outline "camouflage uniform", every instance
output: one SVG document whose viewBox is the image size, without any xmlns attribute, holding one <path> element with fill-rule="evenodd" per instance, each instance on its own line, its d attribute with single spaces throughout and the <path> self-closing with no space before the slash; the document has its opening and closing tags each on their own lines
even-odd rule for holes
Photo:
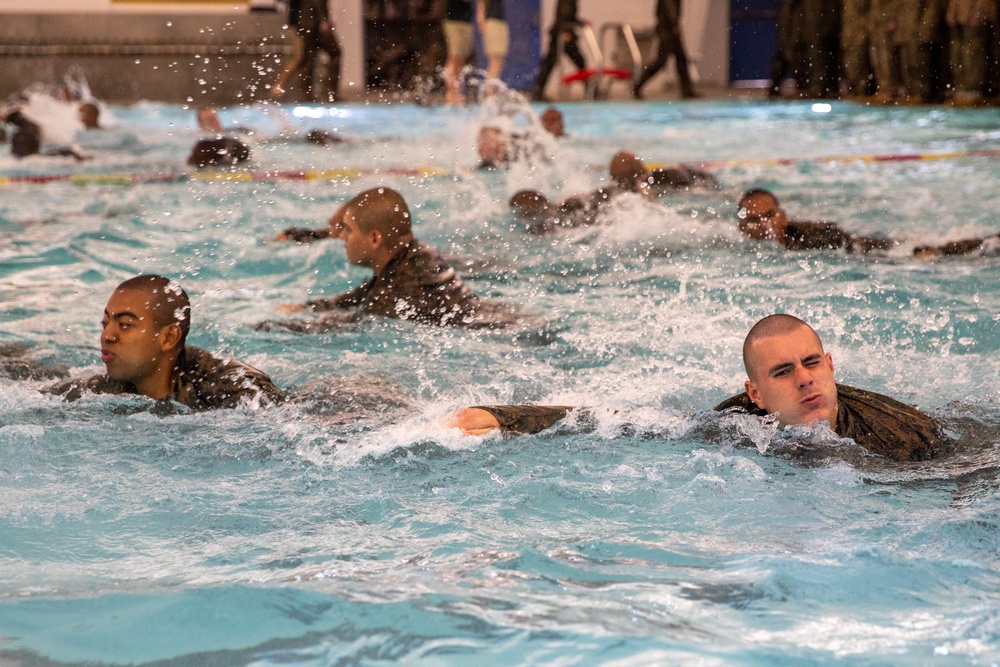
<svg viewBox="0 0 1000 667">
<path fill-rule="evenodd" d="M 194 410 L 233 408 L 245 401 L 258 401 L 266 404 L 283 401 L 284 395 L 262 371 L 232 359 L 222 359 L 204 350 L 191 346 L 185 346 L 175 366 L 171 392 L 164 399 L 177 402 Z M 113 379 L 104 374 L 73 381 L 47 388 L 44 393 L 60 395 L 70 401 L 77 400 L 86 392 L 101 394 L 134 394 L 138 393 L 133 383 Z"/>
<path fill-rule="evenodd" d="M 853 235 L 834 223 L 806 221 L 790 221 L 785 229 L 785 241 L 783 245 L 790 250 L 809 250 L 845 248 L 849 253 L 862 253 L 877 250 L 887 250 L 895 244 L 890 240 L 877 237 L 861 237 Z"/>
<path fill-rule="evenodd" d="M 900 14 L 898 37 L 900 52 L 902 83 L 909 97 L 917 101 L 927 102 L 935 98 L 940 89 L 940 77 L 936 65 L 942 44 L 942 37 L 944 21 L 944 0 L 911 0 L 912 5 Z"/>
<path fill-rule="evenodd" d="M 310 301 L 305 305 L 317 312 L 352 310 L 367 314 L 415 321 L 424 324 L 473 328 L 502 327 L 516 323 L 518 319 L 516 310 L 499 303 L 479 299 L 467 288 L 455 270 L 444 261 L 436 249 L 416 241 L 412 241 L 387 264 L 382 272 L 356 288 L 331 298 Z"/>
<path fill-rule="evenodd" d="M 872 0 L 870 14 L 869 30 L 872 66 L 879 96 L 888 99 L 895 97 L 898 91 L 900 79 L 895 56 L 900 17 L 904 9 L 903 0 Z M 908 6 L 905 11 L 911 11 Z"/>
<path fill-rule="evenodd" d="M 566 406 L 503 405 L 505 406 L 474 406 L 474 408 L 484 410 L 494 416 L 500 424 L 501 431 L 505 433 L 512 433 L 532 434 L 547 429 L 563 418 L 574 408 Z"/>
<path fill-rule="evenodd" d="M 840 437 L 849 438 L 868 450 L 896 461 L 932 459 L 945 445 L 939 426 L 932 418 L 916 409 L 886 396 L 844 385 L 837 384 L 838 410 L 836 424 L 833 429 Z M 759 416 L 768 414 L 752 402 L 745 392 L 727 400 L 716 406 L 714 410 L 738 409 Z"/>
<path fill-rule="evenodd" d="M 872 75 L 872 69 L 869 57 L 869 19 L 872 0 L 844 0 L 842 11 L 842 59 L 846 94 L 850 96 L 863 96 L 868 94 L 869 81 Z"/>
<path fill-rule="evenodd" d="M 984 80 L 986 60 L 986 42 L 989 24 L 994 23 L 997 17 L 997 8 L 994 0 L 949 0 L 946 13 L 946 21 L 950 30 L 951 55 L 950 60 L 957 100 L 976 100 L 981 97 Z"/>
</svg>

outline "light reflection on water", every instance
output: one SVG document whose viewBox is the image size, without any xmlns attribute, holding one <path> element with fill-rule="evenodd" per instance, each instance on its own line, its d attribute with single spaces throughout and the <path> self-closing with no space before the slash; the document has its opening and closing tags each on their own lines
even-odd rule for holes
<svg viewBox="0 0 1000 667">
<path fill-rule="evenodd" d="M 263 412 L 150 415 L 138 399 L 93 397 L 68 406 L 32 391 L 33 384 L 0 380 L 0 599 L 0 654 L 28 661 L 139 663 L 180 658 L 236 664 L 465 663 L 486 653 L 499 663 L 816 664 L 847 658 L 859 664 L 988 663 L 998 660 L 997 574 L 998 264 L 995 255 L 921 264 L 907 257 L 912 246 L 996 232 L 997 162 L 986 158 L 890 163 L 810 161 L 827 156 L 925 153 L 988 148 L 998 135 L 991 112 L 833 106 L 820 115 L 807 104 L 570 105 L 565 108 L 569 133 L 551 165 L 497 174 L 471 173 L 478 111 L 379 106 L 297 121 L 268 108 L 222 113 L 224 123 L 256 127 L 254 170 L 433 165 L 453 172 L 445 178 L 366 174 L 353 181 L 10 186 L 0 201 L 0 342 L 23 341 L 81 375 L 99 370 L 96 343 L 102 304 L 118 281 L 143 270 L 179 277 L 194 299 L 193 344 L 234 354 L 269 372 L 277 382 L 320 398 Z M 292 247 L 266 241 L 285 226 L 321 226 L 340 201 L 379 183 L 401 190 L 413 207 L 418 237 L 474 264 L 472 289 L 546 315 L 553 333 L 549 345 L 500 333 L 438 330 L 376 320 L 318 336 L 254 331 L 253 323 L 276 317 L 276 305 L 344 289 L 366 275 L 347 265 L 339 242 Z M 739 343 L 754 320 L 780 309 L 812 321 L 833 354 L 840 380 L 899 397 L 942 416 L 965 449 L 948 460 L 888 466 L 840 443 L 812 457 L 782 445 L 765 424 L 702 412 L 742 387 Z M 621 147 L 656 162 L 735 161 L 717 171 L 722 191 L 671 196 L 663 210 L 624 200 L 609 225 L 553 238 L 526 237 L 505 210 L 508 196 L 528 184 L 561 195 L 596 186 L 601 165 Z M 819 252 L 791 255 L 739 239 L 733 214 L 738 193 L 751 186 L 772 187 L 794 218 L 835 220 L 856 233 L 880 232 L 903 241 L 902 248 L 880 259 Z M 79 140 L 99 157 L 82 167 L 91 173 L 177 173 L 195 137 L 191 112 L 162 104 L 113 109 L 117 128 Z M 571 423 L 531 438 L 461 438 L 434 423 L 455 407 L 491 402 L 546 402 L 592 406 L 595 429 L 581 434 Z M 353 141 L 327 149 L 269 137 L 288 124 L 336 130 Z M 3 174 L 67 173 L 77 166 L 57 161 L 0 159 Z M 804 160 L 781 168 L 751 161 L 792 156 Z M 343 399 L 343 390 L 367 392 L 361 404 Z"/>
</svg>

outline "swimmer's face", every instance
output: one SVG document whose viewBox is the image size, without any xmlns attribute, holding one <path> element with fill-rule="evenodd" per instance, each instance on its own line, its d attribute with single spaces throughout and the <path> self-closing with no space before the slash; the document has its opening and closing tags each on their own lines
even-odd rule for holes
<svg viewBox="0 0 1000 667">
<path fill-rule="evenodd" d="M 176 324 L 159 326 L 155 323 L 149 301 L 150 295 L 142 290 L 117 290 L 112 294 L 105 308 L 100 339 L 102 361 L 106 364 L 108 376 L 116 380 L 128 381 L 139 387 L 163 365 L 173 361 L 170 352 L 177 345 L 170 331 Z"/>
<path fill-rule="evenodd" d="M 339 226 L 339 238 L 343 241 L 348 261 L 352 264 L 365 267 L 372 267 L 375 259 L 375 253 L 380 246 L 381 236 L 378 232 L 365 233 L 360 229 L 354 214 L 350 211 L 345 211 L 342 217 L 342 222 Z"/>
<path fill-rule="evenodd" d="M 787 215 L 772 197 L 765 194 L 756 194 L 744 200 L 738 212 L 739 228 L 744 235 L 759 240 L 773 240 L 778 238 L 778 232 L 787 225 Z"/>
<path fill-rule="evenodd" d="M 781 425 L 801 424 L 819 420 L 835 426 L 837 411 L 837 395 L 832 358 L 829 353 L 824 353 L 822 345 L 816 333 L 808 327 L 802 326 L 788 333 L 758 339 L 752 346 L 748 366 L 751 370 L 751 377 L 746 383 L 746 391 L 756 405 L 771 414 L 776 414 Z"/>
</svg>

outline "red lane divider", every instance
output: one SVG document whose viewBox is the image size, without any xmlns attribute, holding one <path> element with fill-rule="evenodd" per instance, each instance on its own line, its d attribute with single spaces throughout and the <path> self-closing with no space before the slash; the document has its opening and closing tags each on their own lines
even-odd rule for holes
<svg viewBox="0 0 1000 667">
<path fill-rule="evenodd" d="M 426 166 L 369 169 L 363 168 L 342 168 L 321 170 L 236 171 L 165 173 L 88 173 L 53 175 L 26 175 L 0 176 L 0 186 L 31 184 L 36 185 L 64 182 L 80 185 L 120 185 L 184 183 L 197 181 L 210 182 L 226 182 L 340 180 L 356 179 L 362 176 L 384 174 L 420 178 L 449 176 L 458 173 L 473 173 L 471 169 L 455 172 L 428 165 Z M 648 162 L 647 166 L 651 168 L 678 166 L 690 166 L 705 169 L 716 169 L 749 166 L 789 166 L 806 163 L 891 162 L 924 161 L 977 157 L 1000 158 L 1000 150 L 975 149 L 939 153 L 886 154 L 877 155 L 833 156 L 809 158 L 771 158 L 693 162 L 681 164 Z M 606 170 L 607 165 L 588 165 L 588 169 L 594 171 Z"/>
</svg>

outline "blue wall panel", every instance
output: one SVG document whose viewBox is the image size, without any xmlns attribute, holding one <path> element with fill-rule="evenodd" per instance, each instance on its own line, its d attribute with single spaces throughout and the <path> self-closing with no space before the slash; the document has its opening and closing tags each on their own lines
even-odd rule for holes
<svg viewBox="0 0 1000 667">
<path fill-rule="evenodd" d="M 730 59 L 729 78 L 731 82 L 762 80 L 769 80 L 772 59 L 777 49 L 777 24 L 778 12 L 781 0 L 731 0 L 730 9 Z"/>
</svg>

